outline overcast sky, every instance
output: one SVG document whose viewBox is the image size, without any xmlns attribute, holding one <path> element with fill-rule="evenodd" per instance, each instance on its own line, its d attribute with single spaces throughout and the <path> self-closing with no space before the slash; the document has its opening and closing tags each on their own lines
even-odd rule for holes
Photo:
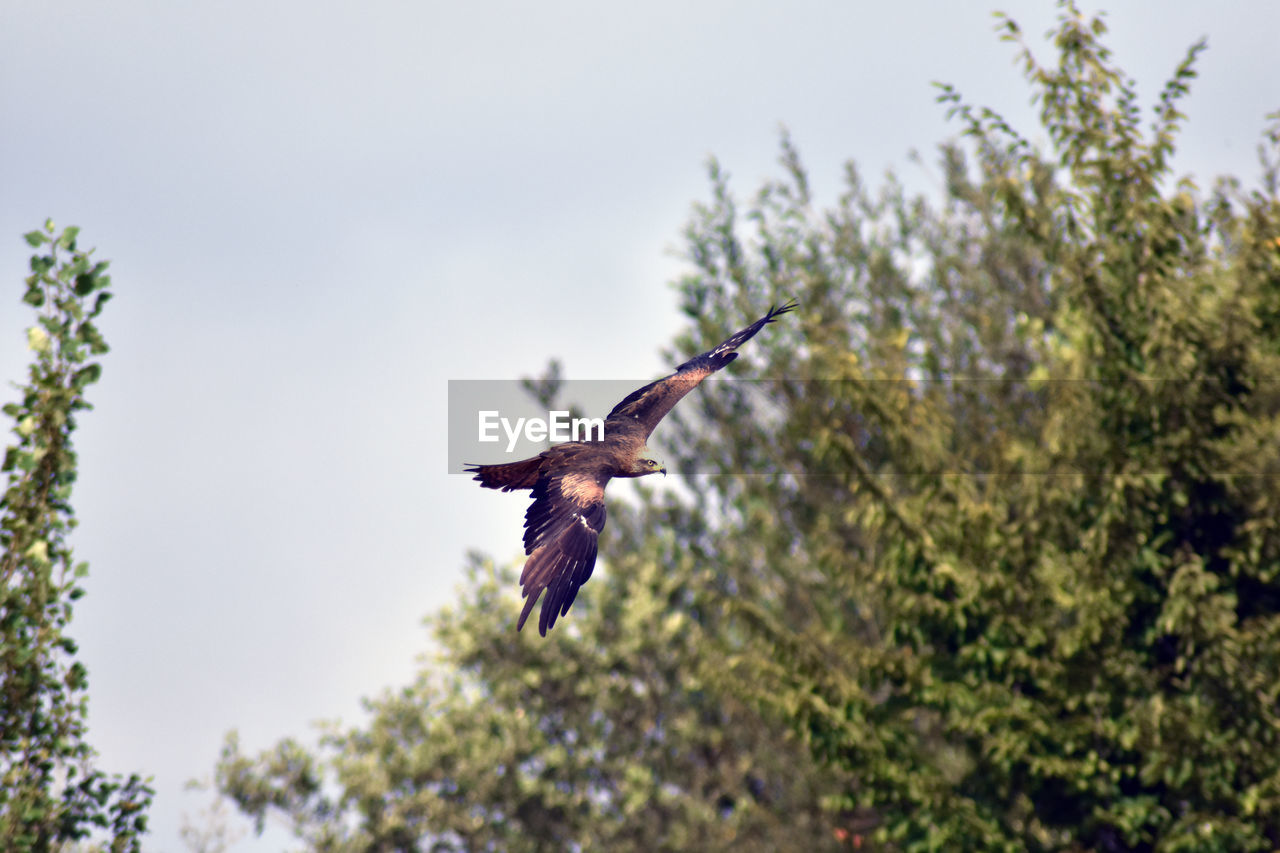
<svg viewBox="0 0 1280 853">
<path fill-rule="evenodd" d="M 515 379 L 561 357 L 569 378 L 653 379 L 667 368 L 659 353 L 682 327 L 671 282 L 682 268 L 672 254 L 692 202 L 706 198 L 705 160 L 715 154 L 744 195 L 775 173 L 779 126 L 789 127 L 821 198 L 833 198 L 843 161 L 853 159 L 870 179 L 893 167 L 913 186 L 930 187 L 934 145 L 957 131 L 934 101 L 933 80 L 953 82 L 971 101 L 996 106 L 1039 140 L 1011 47 L 996 40 L 989 8 L 973 3 L 702 2 L 686 3 L 191 2 L 5 2 L 0 27 L 0 378 L 21 378 L 30 316 L 19 301 L 29 252 L 19 236 L 47 218 L 83 227 L 81 242 L 111 261 L 116 295 L 100 322 L 112 349 L 76 439 L 82 466 L 74 500 L 82 524 L 73 542 L 92 570 L 72 628 L 90 672 L 92 738 L 106 770 L 153 774 L 158 792 L 147 850 L 180 851 L 179 825 L 208 799 L 182 790 L 185 780 L 210 775 L 224 732 L 235 726 L 251 751 L 289 735 L 310 738 L 312 720 L 360 721 L 359 699 L 408 682 L 426 642 L 421 617 L 454 597 L 468 548 L 515 560 L 525 502 L 447 473 L 445 415 L 448 379 Z M 1280 3 L 1138 2 L 1113 10 L 1109 40 L 1149 105 L 1192 41 L 1208 36 L 1176 161 L 1179 172 L 1257 176 L 1255 149 L 1268 112 L 1280 108 Z M 1039 46 L 1055 15 L 1047 2 L 1004 4 Z M 278 850 L 286 836 L 279 830 L 235 849 Z M 911 148 L 925 154 L 926 169 L 907 161 Z"/>
</svg>

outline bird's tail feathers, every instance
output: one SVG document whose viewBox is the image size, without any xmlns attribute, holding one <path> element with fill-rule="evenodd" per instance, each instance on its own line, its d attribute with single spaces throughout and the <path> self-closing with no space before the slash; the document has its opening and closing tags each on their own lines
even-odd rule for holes
<svg viewBox="0 0 1280 853">
<path fill-rule="evenodd" d="M 540 455 L 518 462 L 488 465 L 469 465 L 465 472 L 475 474 L 474 479 L 486 488 L 508 491 L 533 488 L 537 481 L 542 460 Z"/>
</svg>

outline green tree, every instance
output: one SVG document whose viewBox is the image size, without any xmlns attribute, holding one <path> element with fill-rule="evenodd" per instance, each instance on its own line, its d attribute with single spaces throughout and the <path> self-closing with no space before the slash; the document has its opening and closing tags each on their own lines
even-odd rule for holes
<svg viewBox="0 0 1280 853">
<path fill-rule="evenodd" d="M 108 350 L 94 322 L 110 296 L 106 261 L 93 262 L 90 252 L 77 249 L 77 227 L 56 233 L 52 222 L 24 236 L 35 250 L 23 300 L 37 311 L 37 321 L 28 331 L 28 343 L 34 355 L 20 401 L 4 406 L 4 413 L 14 419 L 17 442 L 6 449 L 2 468 L 8 485 L 0 501 L 0 745 L 0 846 L 7 850 L 49 850 L 104 833 L 111 850 L 138 850 L 152 793 L 139 776 L 109 776 L 94 766 L 94 751 L 86 740 L 87 673 L 75 656 L 77 647 L 67 630 L 88 564 L 74 562 L 68 538 L 76 523 L 69 500 L 78 467 L 71 441 L 77 412 L 89 408 L 84 390 L 99 378 L 101 367 L 94 359 Z"/>
<path fill-rule="evenodd" d="M 319 751 L 288 741 L 253 759 L 229 742 L 218 785 L 258 820 L 278 811 L 317 849 L 613 847 L 807 849 L 869 840 L 890 849 L 1273 849 L 1280 845 L 1280 541 L 1280 201 L 1276 200 L 1280 124 L 1264 139 L 1264 176 L 1257 190 L 1226 179 L 1204 194 L 1189 180 L 1174 181 L 1169 167 L 1199 44 L 1173 73 L 1145 126 L 1135 89 L 1101 43 L 1106 27 L 1066 3 L 1052 39 L 1057 65 L 1037 64 L 1012 21 L 1001 19 L 1039 104 L 1048 150 L 1038 151 L 999 116 L 942 87 L 941 102 L 963 123 L 965 142 L 941 148 L 942 198 L 909 197 L 893 178 L 873 191 L 850 164 L 843 193 L 829 210 L 817 210 L 797 150 L 784 138 L 781 176 L 742 204 L 713 162 L 711 201 L 696 207 L 686 233 L 690 270 L 678 286 L 693 327 L 676 345 L 686 355 L 722 338 L 766 304 L 796 296 L 802 309 L 758 338 L 728 372 L 778 381 L 709 383 L 679 406 L 657 434 L 673 464 L 694 475 L 681 496 L 647 493 L 640 507 L 611 506 L 603 572 L 584 588 L 570 620 L 546 642 L 510 635 L 511 578 L 476 559 L 463 604 L 433 621 L 441 651 L 416 684 L 371 703 L 370 725 L 331 733 Z M 797 753 L 785 730 L 802 740 L 813 760 Z"/>
<path fill-rule="evenodd" d="M 873 198 L 850 168 L 847 191 L 832 211 L 815 212 L 798 157 L 784 145 L 785 179 L 765 186 L 743 217 L 718 171 L 713 201 L 692 222 L 685 302 L 708 340 L 745 306 L 792 293 L 803 303 L 802 327 L 779 325 L 766 374 L 793 377 L 769 386 L 769 417 L 725 417 L 763 396 L 744 386 L 699 398 L 678 413 L 677 455 L 714 472 L 701 500 L 718 508 L 712 559 L 734 582 L 722 605 L 732 630 L 720 632 L 732 690 L 789 720 L 819 758 L 856 779 L 840 800 L 878 816 L 877 841 L 901 849 L 1274 849 L 1280 846 L 1280 576 L 1280 224 L 1276 127 L 1265 138 L 1263 183 L 1251 193 L 1223 180 L 1204 198 L 1190 180 L 1173 182 L 1169 166 L 1198 44 L 1166 83 L 1146 128 L 1134 89 L 1101 42 L 1106 27 L 1066 3 L 1053 39 L 1057 65 L 1037 64 L 1012 21 L 1001 20 L 1033 89 L 1051 148 L 1040 153 L 996 113 L 972 107 L 947 86 L 940 99 L 963 122 L 970 146 L 944 149 L 945 196 L 939 209 L 890 185 Z M 771 468 L 783 477 L 742 477 Z"/>
<path fill-rule="evenodd" d="M 256 757 L 244 755 L 232 733 L 217 768 L 217 786 L 261 827 L 271 813 L 284 820 L 309 849 L 323 851 L 410 850 L 718 850 L 837 849 L 836 828 L 819 801 L 823 791 L 839 789 L 837 772 L 819 770 L 800 742 L 738 700 L 714 691 L 698 670 L 708 641 L 684 613 L 690 575 L 702 571 L 672 535 L 664 536 L 669 563 L 629 554 L 621 544 L 607 574 L 592 580 L 596 592 L 575 604 L 571 621 L 545 639 L 514 634 L 515 575 L 474 556 L 461 604 L 429 619 L 437 650 L 413 684 L 365 703 L 371 719 L 357 729 L 328 728 L 318 750 L 287 739 Z M 624 540 L 642 536 L 635 513 L 620 509 L 614 516 Z"/>
</svg>

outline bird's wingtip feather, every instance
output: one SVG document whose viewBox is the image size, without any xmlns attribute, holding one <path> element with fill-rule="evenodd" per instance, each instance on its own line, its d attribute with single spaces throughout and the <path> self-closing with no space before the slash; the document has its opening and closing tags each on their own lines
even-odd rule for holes
<svg viewBox="0 0 1280 853">
<path fill-rule="evenodd" d="M 767 319 L 771 320 L 776 317 L 789 312 L 798 307 L 798 301 L 794 299 L 790 299 L 779 307 L 771 306 L 767 315 Z"/>
</svg>

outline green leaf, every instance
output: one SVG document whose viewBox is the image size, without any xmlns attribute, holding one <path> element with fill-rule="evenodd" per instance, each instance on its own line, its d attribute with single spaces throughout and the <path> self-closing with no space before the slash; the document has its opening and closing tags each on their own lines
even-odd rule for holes
<svg viewBox="0 0 1280 853">
<path fill-rule="evenodd" d="M 58 238 L 57 245 L 64 250 L 74 251 L 76 242 L 80 229 L 76 226 L 68 226 Z"/>
<path fill-rule="evenodd" d="M 31 231 L 23 235 L 27 243 L 32 247 L 38 247 L 47 242 L 49 238 L 42 231 Z"/>
<path fill-rule="evenodd" d="M 76 391 L 81 391 L 88 385 L 98 381 L 102 373 L 101 365 L 97 363 L 92 363 L 77 371 L 73 376 L 72 386 Z"/>
<path fill-rule="evenodd" d="M 114 297 L 114 294 L 110 292 L 100 292 L 96 298 L 93 306 L 89 313 L 88 317 L 96 317 L 102 310 L 106 303 Z"/>
</svg>

